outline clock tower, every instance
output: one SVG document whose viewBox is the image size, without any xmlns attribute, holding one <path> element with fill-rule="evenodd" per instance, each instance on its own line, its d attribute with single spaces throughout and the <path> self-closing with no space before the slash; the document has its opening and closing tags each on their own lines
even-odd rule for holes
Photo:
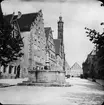
<svg viewBox="0 0 104 105">
<path fill-rule="evenodd" d="M 58 23 L 58 39 L 61 39 L 61 43 L 63 46 L 63 26 L 64 22 L 62 21 L 62 17 L 60 15 Z"/>
</svg>

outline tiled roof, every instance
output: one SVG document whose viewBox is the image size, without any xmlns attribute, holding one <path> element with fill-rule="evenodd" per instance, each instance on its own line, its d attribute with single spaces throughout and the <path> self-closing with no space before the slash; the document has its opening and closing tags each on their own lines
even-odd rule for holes
<svg viewBox="0 0 104 105">
<path fill-rule="evenodd" d="M 22 14 L 21 18 L 17 20 L 20 28 L 20 31 L 30 31 L 30 27 L 35 18 L 37 17 L 38 13 L 39 12 L 35 13 Z M 5 19 L 10 22 L 11 18 L 12 18 L 12 14 L 10 14 L 3 17 L 5 18 Z M 16 14 L 14 17 L 14 20 L 17 16 Z"/>
<path fill-rule="evenodd" d="M 76 61 L 73 66 L 72 65 L 71 69 L 82 69 L 78 63 Z"/>
<path fill-rule="evenodd" d="M 60 48 L 61 40 L 59 39 L 54 39 L 55 49 L 55 53 L 59 55 L 60 53 Z"/>
</svg>

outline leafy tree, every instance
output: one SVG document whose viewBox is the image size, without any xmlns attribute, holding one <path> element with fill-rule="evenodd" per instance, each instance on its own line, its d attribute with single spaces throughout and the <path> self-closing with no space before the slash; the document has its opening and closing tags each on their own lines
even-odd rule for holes
<svg viewBox="0 0 104 105">
<path fill-rule="evenodd" d="M 100 4 L 102 5 L 100 6 L 104 6 L 104 1 L 102 0 L 97 0 L 103 3 Z"/>
<path fill-rule="evenodd" d="M 97 58 L 94 58 L 93 62 L 97 64 L 93 66 L 97 66 L 95 67 L 93 68 L 96 68 L 98 70 L 100 70 L 100 73 L 101 75 L 99 76 L 103 77 L 104 73 L 103 75 L 104 71 L 103 73 L 104 69 L 103 70 L 104 66 L 104 62 L 103 64 L 104 60 L 104 32 L 100 33 L 98 32 L 94 29 L 84 28 L 88 31 L 85 32 L 89 35 L 86 36 L 90 38 L 89 39 L 94 45 L 95 43 L 96 49 L 96 53 L 95 57 Z M 96 73 L 96 70 L 93 71 Z M 99 71 L 97 71 L 98 72 L 99 74 Z M 102 74 L 101 73 L 102 71 Z"/>
<path fill-rule="evenodd" d="M 9 63 L 14 61 L 23 56 L 23 53 L 21 52 L 23 45 L 23 38 L 21 38 L 20 33 L 18 30 L 16 33 L 16 34 L 15 38 L 13 34 L 14 28 L 12 24 L 9 24 L 11 23 L 5 20 L 7 19 L 4 19 L 1 7 L 1 2 L 4 0 L 0 0 L 0 64 L 5 66 L 6 65 Z"/>
</svg>

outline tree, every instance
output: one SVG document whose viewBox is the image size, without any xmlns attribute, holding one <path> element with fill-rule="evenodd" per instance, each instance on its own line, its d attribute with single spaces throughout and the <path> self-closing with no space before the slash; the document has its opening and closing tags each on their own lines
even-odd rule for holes
<svg viewBox="0 0 104 105">
<path fill-rule="evenodd" d="M 104 1 L 102 0 L 97 0 L 103 3 L 100 4 L 102 5 L 100 6 L 104 6 Z"/>
<path fill-rule="evenodd" d="M 6 65 L 11 62 L 18 60 L 19 58 L 23 56 L 23 53 L 21 52 L 23 45 L 23 37 L 22 39 L 19 31 L 16 32 L 16 36 L 14 37 L 13 33 L 14 29 L 13 24 L 9 24 L 11 23 L 5 20 L 7 19 L 4 19 L 1 7 L 1 2 L 4 0 L 0 0 L 0 19 L 3 19 L 1 20 L 0 21 L 0 64 L 5 66 Z"/>
<path fill-rule="evenodd" d="M 99 76 L 103 77 L 104 73 L 103 71 L 104 71 L 103 67 L 104 69 L 104 62 L 103 64 L 104 60 L 104 32 L 100 33 L 98 32 L 94 29 L 84 28 L 88 31 L 85 32 L 89 35 L 86 36 L 90 38 L 89 39 L 94 45 L 95 43 L 96 51 L 95 57 L 97 57 L 92 61 L 97 65 L 93 65 L 97 67 L 93 67 L 97 69 L 93 71 L 96 73 L 96 70 L 100 70 L 100 73 L 102 72 L 102 75 Z M 98 72 L 99 74 L 99 71 L 97 71 Z"/>
</svg>

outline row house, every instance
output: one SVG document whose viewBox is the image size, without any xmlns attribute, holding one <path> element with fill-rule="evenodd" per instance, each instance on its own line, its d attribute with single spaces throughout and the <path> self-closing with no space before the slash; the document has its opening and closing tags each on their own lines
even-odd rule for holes
<svg viewBox="0 0 104 105">
<path fill-rule="evenodd" d="M 61 55 L 61 43 L 60 39 L 54 39 L 55 48 L 56 60 L 56 67 L 57 71 L 63 71 L 63 61 Z"/>
<path fill-rule="evenodd" d="M 51 27 L 45 27 L 46 43 L 46 48 L 47 58 L 47 62 L 45 63 L 48 63 L 49 68 L 47 69 L 54 70 L 56 69 L 56 60 L 55 49 L 55 45 L 54 44 L 52 31 Z"/>
<path fill-rule="evenodd" d="M 62 17 L 59 17 L 58 26 L 58 37 L 57 39 L 53 39 L 53 36 L 51 27 L 46 27 L 44 28 L 46 37 L 46 65 L 43 71 L 38 71 L 38 75 L 37 77 L 38 82 L 47 82 L 52 83 L 56 82 L 63 83 L 65 82 L 65 67 L 64 63 L 65 59 L 64 47 L 63 40 L 63 24 Z"/>
<path fill-rule="evenodd" d="M 46 39 L 45 35 L 44 28 L 43 16 L 42 11 L 39 11 L 39 13 L 37 17 L 32 24 L 31 28 L 30 37 L 29 42 L 30 40 L 30 52 L 29 56 L 30 64 L 30 68 L 31 66 L 33 71 L 33 69 L 37 69 L 39 70 L 44 69 L 46 58 Z"/>
<path fill-rule="evenodd" d="M 15 32 L 19 32 L 20 36 L 24 38 L 23 39 L 24 46 L 22 50 L 22 51 L 24 54 L 24 56 L 20 59 L 15 62 L 10 63 L 6 69 L 4 68 L 6 67 L 2 67 L 2 70 L 7 77 L 8 79 L 8 75 L 10 78 L 14 78 L 16 77 L 21 78 L 19 77 L 24 77 L 28 76 L 30 80 L 37 82 L 64 82 L 65 72 L 65 63 L 64 65 L 65 57 L 63 39 L 63 24 L 62 17 L 59 17 L 58 26 L 58 37 L 57 39 L 53 39 L 53 36 L 51 27 L 45 27 L 44 29 L 44 24 L 42 11 L 41 10 L 35 13 L 22 14 L 21 18 L 18 19 L 18 16 L 13 14 L 7 15 L 5 17 L 10 23 L 12 18 L 16 22 L 12 25 L 16 26 L 16 31 L 12 32 L 15 34 L 17 33 Z M 49 64 L 49 68 L 47 70 L 47 63 Z"/>
</svg>

